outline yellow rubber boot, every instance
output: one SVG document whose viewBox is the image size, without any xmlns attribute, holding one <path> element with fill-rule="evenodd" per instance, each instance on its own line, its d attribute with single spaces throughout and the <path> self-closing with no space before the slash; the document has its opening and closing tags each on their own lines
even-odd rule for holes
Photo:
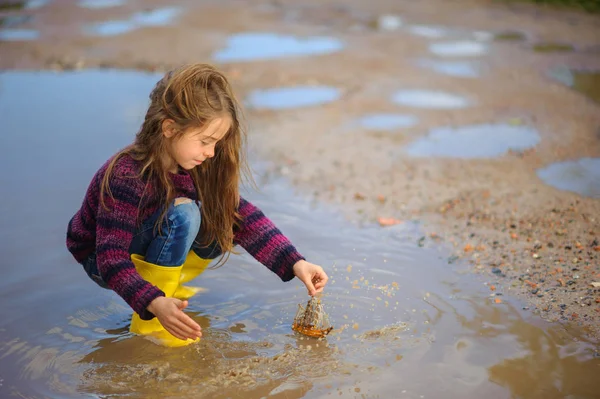
<svg viewBox="0 0 600 399">
<path fill-rule="evenodd" d="M 179 284 L 181 274 L 182 266 L 175 267 L 171 266 L 161 266 L 150 263 L 144 261 L 144 257 L 132 253 L 131 258 L 138 272 L 143 279 L 154 285 L 163 291 L 167 297 L 172 297 Z M 178 339 L 167 331 L 164 328 L 156 317 L 151 320 L 142 320 L 137 313 L 133 313 L 129 332 L 150 337 L 156 342 L 165 346 L 174 347 L 184 346 L 198 341 L 200 339 L 193 340 L 189 339 L 185 340 Z"/>
<path fill-rule="evenodd" d="M 173 296 L 179 299 L 188 299 L 197 293 L 204 290 L 203 288 L 199 287 L 181 285 L 190 281 L 202 273 L 203 273 L 212 260 L 200 258 L 193 250 L 190 250 L 183 265 L 179 280 L 180 284 L 176 289 Z"/>
</svg>

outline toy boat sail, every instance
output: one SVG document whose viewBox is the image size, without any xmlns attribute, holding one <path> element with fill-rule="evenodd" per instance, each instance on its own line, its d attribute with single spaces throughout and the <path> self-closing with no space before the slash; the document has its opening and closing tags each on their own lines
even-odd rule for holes
<svg viewBox="0 0 600 399">
<path fill-rule="evenodd" d="M 316 338 L 322 338 L 329 334 L 333 329 L 330 323 L 328 315 L 324 311 L 323 305 L 320 300 L 312 296 L 305 308 L 300 303 L 299 306 L 292 325 L 292 329 L 304 335 Z"/>
</svg>

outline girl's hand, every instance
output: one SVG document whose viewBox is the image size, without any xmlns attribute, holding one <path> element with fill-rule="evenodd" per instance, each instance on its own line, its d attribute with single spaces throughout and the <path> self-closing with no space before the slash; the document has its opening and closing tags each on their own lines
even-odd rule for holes
<svg viewBox="0 0 600 399">
<path fill-rule="evenodd" d="M 154 314 L 165 329 L 174 336 L 180 339 L 184 340 L 189 338 L 194 340 L 202 336 L 201 328 L 196 322 L 182 311 L 188 306 L 188 301 L 184 301 L 174 298 L 160 296 L 154 299 L 149 305 L 147 309 Z"/>
<path fill-rule="evenodd" d="M 328 280 L 328 277 L 322 267 L 303 260 L 301 260 L 294 264 L 293 269 L 294 274 L 304 283 L 307 288 L 309 296 L 313 296 L 318 293 L 322 292 Z"/>
</svg>

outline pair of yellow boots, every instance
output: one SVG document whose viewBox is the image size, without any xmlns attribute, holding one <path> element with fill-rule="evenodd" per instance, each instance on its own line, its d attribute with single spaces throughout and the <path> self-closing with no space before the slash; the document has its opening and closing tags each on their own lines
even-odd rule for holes
<svg viewBox="0 0 600 399">
<path fill-rule="evenodd" d="M 143 256 L 135 254 L 131 254 L 131 258 L 138 272 L 143 279 L 154 285 L 163 291 L 167 297 L 173 297 L 184 300 L 188 299 L 202 289 L 195 287 L 181 285 L 190 281 L 195 278 L 205 270 L 211 260 L 203 259 L 197 256 L 192 249 L 190 250 L 183 265 L 179 266 L 161 266 L 146 262 Z M 185 346 L 198 341 L 200 339 L 192 340 L 193 339 L 182 340 L 175 337 L 167 331 L 166 331 L 157 318 L 146 321 L 141 319 L 137 313 L 133 313 L 130 329 L 131 332 L 137 334 L 151 337 L 160 344 L 171 347 Z"/>
</svg>

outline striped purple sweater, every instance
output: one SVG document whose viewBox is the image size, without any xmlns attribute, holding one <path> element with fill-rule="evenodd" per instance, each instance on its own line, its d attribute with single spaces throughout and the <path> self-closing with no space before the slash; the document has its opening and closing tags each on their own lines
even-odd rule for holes
<svg viewBox="0 0 600 399">
<path fill-rule="evenodd" d="M 105 163 L 94 176 L 88 188 L 81 207 L 68 224 L 67 239 L 67 248 L 80 264 L 91 254 L 96 252 L 98 270 L 107 285 L 123 298 L 142 319 L 150 319 L 155 316 L 146 310 L 151 301 L 165 293 L 141 278 L 132 262 L 128 251 L 137 227 L 137 220 L 144 220 L 154 213 L 161 204 L 151 185 L 147 185 L 137 177 L 140 165 L 129 156 L 125 156 L 118 161 L 111 176 L 110 185 L 114 200 L 108 194 L 104 198 L 109 211 L 103 207 L 99 199 L 100 185 L 110 160 Z M 238 211 L 243 219 L 240 229 L 235 233 L 234 243 L 241 246 L 257 260 L 279 276 L 284 281 L 289 281 L 294 277 L 293 266 L 296 262 L 304 258 L 274 224 L 260 210 L 245 199 L 241 198 Z M 177 196 L 190 198 L 196 200 L 197 196 L 191 177 L 185 172 L 170 175 L 175 187 Z M 143 195 L 144 206 L 137 210 Z"/>
</svg>

